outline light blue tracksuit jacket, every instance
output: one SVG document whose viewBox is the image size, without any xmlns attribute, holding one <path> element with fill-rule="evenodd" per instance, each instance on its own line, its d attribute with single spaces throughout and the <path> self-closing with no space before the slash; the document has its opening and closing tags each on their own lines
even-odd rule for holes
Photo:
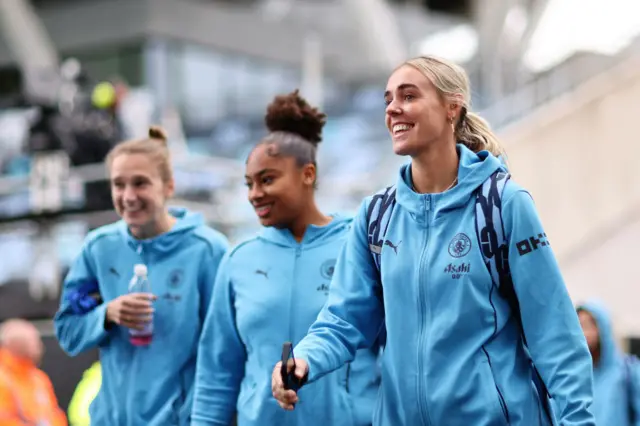
<svg viewBox="0 0 640 426">
<path fill-rule="evenodd" d="M 178 220 L 169 232 L 148 240 L 138 240 L 132 237 L 123 221 L 101 227 L 91 232 L 86 239 L 82 252 L 71 268 L 65 280 L 60 308 L 54 321 L 56 335 L 62 348 L 73 356 L 93 348 L 99 348 L 102 371 L 102 386 L 90 407 L 91 426 L 188 426 L 190 422 L 198 343 L 202 326 L 209 306 L 218 265 L 228 246 L 226 237 L 205 225 L 202 215 L 174 208 L 171 212 Z M 129 332 L 127 328 L 114 325 L 105 328 L 107 303 L 119 296 L 128 293 L 129 282 L 133 275 L 134 264 L 146 263 L 152 291 L 158 298 L 154 303 L 154 333 L 152 343 L 146 347 L 135 347 L 129 341 Z M 93 294 L 99 294 L 104 301 L 100 304 L 94 303 Z"/>
<path fill-rule="evenodd" d="M 366 212 L 371 199 L 365 200 L 356 218 L 345 247 L 337 262 L 329 300 L 305 338 L 295 348 L 297 356 L 306 360 L 310 367 L 310 380 L 314 381 L 352 359 L 357 349 L 372 344 L 386 323 L 387 341 L 383 357 L 381 389 L 374 414 L 374 426 L 536 426 L 549 424 L 532 381 L 532 371 L 520 338 L 520 328 L 508 302 L 498 292 L 484 263 L 476 235 L 475 192 L 503 164 L 487 152 L 475 153 L 458 144 L 459 161 L 458 184 L 450 190 L 437 194 L 418 194 L 411 189 L 410 164 L 401 168 L 397 182 L 396 205 L 392 213 L 382 249 L 380 279 L 368 245 Z M 509 247 L 508 257 L 523 326 L 531 355 L 552 397 L 557 424 L 565 426 L 593 426 L 591 358 L 574 308 L 530 195 L 515 183 L 509 180 L 503 194 L 503 221 Z"/>
<path fill-rule="evenodd" d="M 372 424 L 373 410 L 379 383 L 378 347 L 358 351 L 353 361 L 301 390 L 299 404 L 294 412 L 281 410 L 271 395 L 271 370 L 281 357 L 282 344 L 288 340 L 295 344 L 303 338 L 327 299 L 336 260 L 343 245 L 352 220 L 336 215 L 327 226 L 309 226 L 299 244 L 288 230 L 265 228 L 259 236 L 241 244 L 230 252 L 221 264 L 215 286 L 213 300 L 202 335 L 199 352 L 192 426 L 228 426 L 237 410 L 238 426 L 363 426 Z"/>
</svg>

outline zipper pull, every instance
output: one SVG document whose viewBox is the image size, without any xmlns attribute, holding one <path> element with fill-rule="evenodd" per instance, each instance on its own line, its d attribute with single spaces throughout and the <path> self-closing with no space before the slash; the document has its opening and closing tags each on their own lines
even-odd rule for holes
<svg viewBox="0 0 640 426">
<path fill-rule="evenodd" d="M 424 197 L 424 207 L 426 211 L 429 211 L 431 206 L 431 199 L 429 195 L 428 195 Z"/>
</svg>

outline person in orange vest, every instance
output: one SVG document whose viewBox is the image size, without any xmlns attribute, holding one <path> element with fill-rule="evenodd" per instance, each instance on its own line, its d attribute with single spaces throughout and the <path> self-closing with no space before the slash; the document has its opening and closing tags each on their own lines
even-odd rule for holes
<svg viewBox="0 0 640 426">
<path fill-rule="evenodd" d="M 51 382 L 48 376 L 37 367 L 41 360 L 44 348 L 39 332 L 31 323 L 18 319 L 11 319 L 0 325 L 0 426 L 22 426 L 26 425 L 45 426 L 67 426 L 67 420 L 64 413 L 60 408 Z"/>
</svg>

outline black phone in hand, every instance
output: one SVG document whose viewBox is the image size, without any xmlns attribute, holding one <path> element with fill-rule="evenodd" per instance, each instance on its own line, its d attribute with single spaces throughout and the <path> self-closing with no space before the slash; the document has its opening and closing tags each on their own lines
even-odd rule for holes
<svg viewBox="0 0 640 426">
<path fill-rule="evenodd" d="M 281 376 L 285 389 L 289 390 L 289 389 L 293 390 L 297 392 L 304 384 L 307 378 L 299 379 L 295 374 L 296 365 L 295 363 L 295 359 L 293 356 L 293 346 L 291 342 L 285 342 L 282 347 L 281 366 Z M 287 370 L 287 365 L 290 356 L 293 360 L 293 367 L 290 373 Z"/>
</svg>

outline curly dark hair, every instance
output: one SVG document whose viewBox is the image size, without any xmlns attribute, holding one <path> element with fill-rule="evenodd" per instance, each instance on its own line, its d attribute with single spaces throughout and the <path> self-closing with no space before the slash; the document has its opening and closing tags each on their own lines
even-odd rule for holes
<svg viewBox="0 0 640 426">
<path fill-rule="evenodd" d="M 318 144 L 322 141 L 322 130 L 326 122 L 326 115 L 310 105 L 299 93 L 297 89 L 289 94 L 276 96 L 268 107 L 265 117 L 265 123 L 269 131 L 268 135 L 257 144 L 269 145 L 267 155 L 275 156 L 293 157 L 299 167 L 312 163 L 317 169 L 316 157 Z"/>
<path fill-rule="evenodd" d="M 305 99 L 300 96 L 298 88 L 296 90 L 286 95 L 281 95 L 277 96 L 268 107 L 265 117 L 265 124 L 270 132 L 285 132 L 298 135 L 315 146 L 322 141 L 322 130 L 326 122 L 326 115 L 310 105 Z"/>
</svg>

